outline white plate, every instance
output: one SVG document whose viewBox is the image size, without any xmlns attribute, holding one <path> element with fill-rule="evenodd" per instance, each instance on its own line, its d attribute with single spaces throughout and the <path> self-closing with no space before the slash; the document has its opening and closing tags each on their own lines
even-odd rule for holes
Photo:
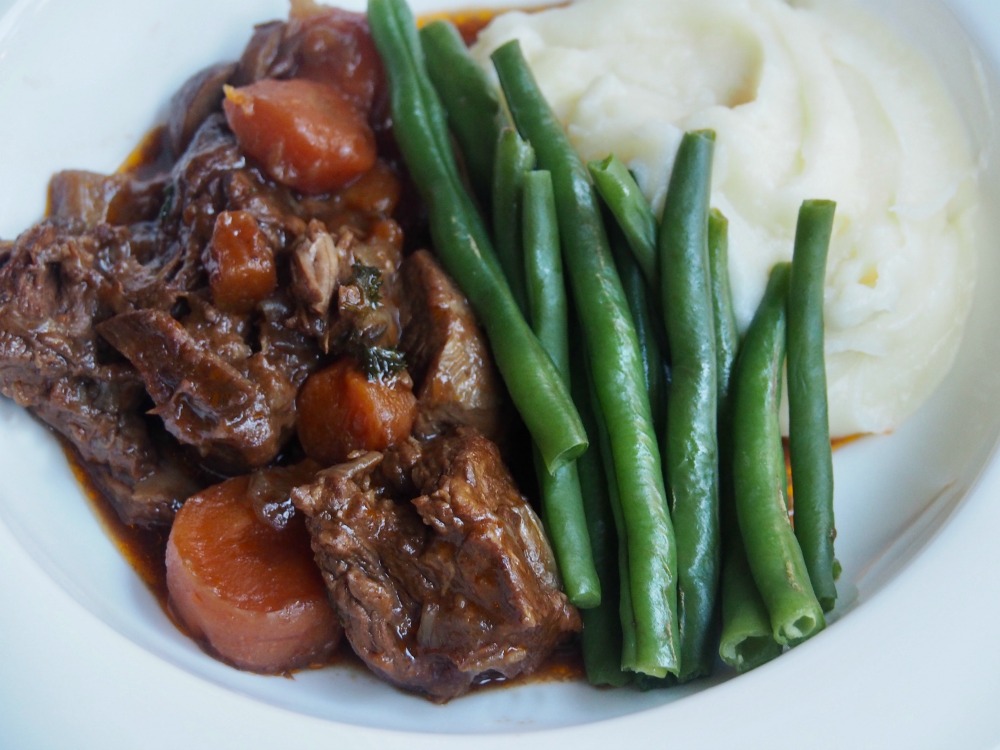
<svg viewBox="0 0 1000 750">
<path fill-rule="evenodd" d="M 10 402 L 0 406 L 0 748 L 56 748 L 273 747 L 277 744 L 313 747 L 540 747 L 555 742 L 567 747 L 609 747 L 627 738 L 677 747 L 983 748 L 1000 745 L 1000 599 L 994 577 L 1000 566 L 1000 467 L 994 459 L 1000 428 L 1000 343 L 992 329 L 1000 316 L 1000 258 L 997 221 L 990 218 L 983 234 L 980 278 L 972 318 L 956 367 L 932 401 L 894 436 L 862 439 L 837 451 L 838 554 L 844 565 L 840 613 L 828 631 L 750 675 L 661 692 L 598 691 L 581 684 L 544 684 L 484 693 L 440 707 L 392 690 L 361 673 L 330 669 L 281 680 L 239 673 L 210 659 L 176 631 L 101 528 L 49 435 Z M 201 65 L 237 54 L 254 22 L 286 15 L 283 0 L 128 0 L 0 0 L 0 236 L 10 238 L 42 214 L 47 175 L 64 166 L 112 171 L 157 118 L 169 93 Z M 933 57 L 950 85 L 983 160 L 988 205 L 1000 205 L 997 62 L 1000 58 L 1000 5 L 990 0 L 869 0 Z"/>
</svg>

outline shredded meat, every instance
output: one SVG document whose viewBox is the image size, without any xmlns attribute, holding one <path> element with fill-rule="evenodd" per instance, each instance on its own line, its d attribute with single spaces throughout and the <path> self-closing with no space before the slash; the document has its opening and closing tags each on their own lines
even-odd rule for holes
<svg viewBox="0 0 1000 750">
<path fill-rule="evenodd" d="M 230 359 L 220 355 L 209 339 L 199 339 L 166 312 L 152 310 L 141 310 L 118 315 L 102 323 L 97 331 L 133 364 L 154 403 L 151 413 L 161 418 L 167 430 L 182 443 L 191 446 L 219 466 L 240 468 L 264 466 L 275 458 L 294 426 L 295 389 L 287 377 L 270 365 L 264 357 L 247 350 Z M 236 349 L 246 349 L 239 338 Z"/>
<path fill-rule="evenodd" d="M 95 481 L 128 523 L 164 523 L 198 485 L 197 475 L 175 459 L 177 454 L 160 440 L 156 427 L 144 417 L 145 391 L 134 369 L 113 357 L 94 330 L 94 322 L 108 317 L 123 294 L 116 272 L 133 266 L 113 229 L 91 232 L 46 221 L 19 237 L 0 273 L 0 391 L 29 409 L 76 447 Z"/>
<path fill-rule="evenodd" d="M 74 170 L 57 173 L 50 183 L 50 216 L 1 248 L 0 275 L 0 392 L 25 406 L 66 439 L 127 524 L 166 525 L 183 501 L 211 481 L 266 465 L 288 450 L 295 428 L 295 394 L 307 376 L 348 344 L 395 346 L 399 337 L 396 272 L 401 259 L 401 247 L 373 234 L 372 226 L 391 224 L 392 200 L 367 211 L 351 209 L 342 194 L 303 197 L 265 177 L 242 152 L 220 111 L 221 88 L 240 66 L 224 63 L 195 75 L 172 100 L 159 161 L 140 171 L 102 175 Z M 235 210 L 249 214 L 276 260 L 280 280 L 293 278 L 245 313 L 228 312 L 213 303 L 205 259 L 218 216 Z M 355 263 L 374 267 L 383 275 L 384 304 L 368 304 L 361 310 L 340 303 Z M 301 21 L 282 43 L 292 57 L 304 36 Z M 332 242 L 340 254 L 333 264 L 328 245 Z"/>
</svg>

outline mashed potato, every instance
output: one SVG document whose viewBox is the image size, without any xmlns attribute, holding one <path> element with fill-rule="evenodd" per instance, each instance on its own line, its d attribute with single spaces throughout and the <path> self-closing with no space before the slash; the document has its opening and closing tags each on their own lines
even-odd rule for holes
<svg viewBox="0 0 1000 750">
<path fill-rule="evenodd" d="M 654 207 L 661 207 L 675 151 L 684 130 L 710 128 L 718 132 L 712 201 L 730 220 L 730 267 L 738 320 L 743 328 L 749 323 L 764 288 L 770 266 L 791 256 L 797 209 L 804 198 L 829 198 L 839 203 L 824 292 L 831 431 L 837 435 L 893 430 L 926 399 L 951 366 L 971 300 L 974 266 L 971 226 L 977 203 L 976 171 L 962 123 L 931 65 L 869 15 L 841 0 L 578 0 L 569 6 L 528 15 L 515 12 L 498 17 L 483 33 L 473 52 L 487 66 L 490 51 L 516 36 L 537 77 L 583 159 L 599 159 L 613 152 L 631 167 Z"/>
</svg>

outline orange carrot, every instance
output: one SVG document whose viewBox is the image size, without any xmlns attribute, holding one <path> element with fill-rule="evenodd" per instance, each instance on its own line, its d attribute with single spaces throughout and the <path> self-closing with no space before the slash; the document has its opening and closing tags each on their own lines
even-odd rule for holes
<svg viewBox="0 0 1000 750">
<path fill-rule="evenodd" d="M 281 531 L 257 517 L 248 499 L 249 477 L 241 476 L 216 484 L 190 498 L 177 513 L 167 544 L 166 565 L 169 607 L 182 624 L 210 652 L 239 668 L 262 673 L 279 673 L 327 662 L 343 635 L 338 619 L 328 600 L 326 588 L 313 557 L 302 517 L 298 515 Z"/>
<path fill-rule="evenodd" d="M 416 401 L 409 376 L 404 373 L 384 379 L 370 379 L 351 358 L 344 358 L 309 376 L 300 390 L 297 402 L 299 440 L 307 455 L 323 464 L 341 463 L 354 450 L 382 450 L 403 440 L 410 434 L 416 414 Z"/>
<path fill-rule="evenodd" d="M 213 301 L 221 309 L 231 312 L 248 312 L 259 302 L 270 296 L 277 286 L 277 275 L 273 252 L 253 215 L 245 211 L 223 211 L 217 216 L 208 250 L 206 264 Z"/>
<path fill-rule="evenodd" d="M 374 135 L 364 115 L 360 113 L 349 98 L 334 86 L 305 79 L 263 79 L 243 87 L 225 87 L 224 113 L 243 150 L 254 158 L 273 179 L 306 193 L 323 193 L 341 188 L 374 166 L 377 153 Z"/>
</svg>

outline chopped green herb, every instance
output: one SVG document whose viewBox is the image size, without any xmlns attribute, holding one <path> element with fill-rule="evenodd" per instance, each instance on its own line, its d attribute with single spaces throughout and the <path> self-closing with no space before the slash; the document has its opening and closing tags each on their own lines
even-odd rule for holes
<svg viewBox="0 0 1000 750">
<path fill-rule="evenodd" d="M 353 282 L 361 291 L 365 302 L 371 306 L 375 306 L 379 304 L 381 300 L 381 289 L 383 281 L 381 271 L 377 268 L 356 262 L 351 266 L 354 274 Z"/>
<path fill-rule="evenodd" d="M 377 380 L 393 376 L 405 369 L 406 365 L 404 354 L 396 349 L 374 346 L 361 346 L 359 353 L 363 368 L 369 380 Z"/>
<path fill-rule="evenodd" d="M 173 209 L 176 193 L 176 188 L 175 184 L 171 183 L 166 185 L 163 191 L 163 202 L 158 215 L 158 221 L 163 221 L 169 216 Z"/>
</svg>

